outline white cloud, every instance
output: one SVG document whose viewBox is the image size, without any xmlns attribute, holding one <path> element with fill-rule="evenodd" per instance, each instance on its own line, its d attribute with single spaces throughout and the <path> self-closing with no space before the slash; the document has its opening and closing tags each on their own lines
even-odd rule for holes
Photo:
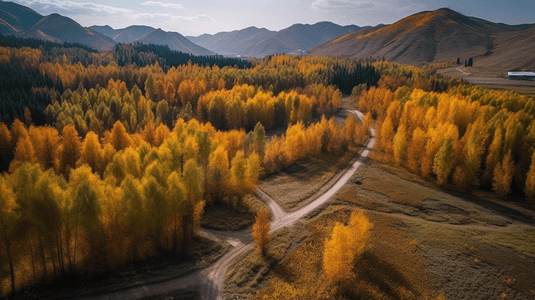
<svg viewBox="0 0 535 300">
<path fill-rule="evenodd" d="M 127 14 L 132 12 L 132 10 L 123 8 L 87 2 L 62 1 L 58 0 L 19 0 L 19 2 L 27 6 L 39 6 L 45 9 L 49 9 L 53 7 L 67 11 L 87 11 L 87 10 L 96 12 L 100 13 L 115 14 Z"/>
<path fill-rule="evenodd" d="M 421 4 L 416 3 L 412 0 L 343 0 L 315 0 L 312 4 L 312 8 L 319 11 L 346 11 L 350 10 L 357 11 L 383 10 L 387 11 L 391 11 L 403 9 L 415 9 L 421 7 Z"/>
<path fill-rule="evenodd" d="M 166 8 L 182 9 L 183 7 L 183 6 L 179 4 L 169 3 L 165 3 L 157 1 L 147 1 L 142 3 L 141 4 L 141 5 L 148 6 L 160 6 Z"/>
<path fill-rule="evenodd" d="M 164 19 L 181 20 L 190 21 L 213 21 L 214 19 L 208 15 L 206 14 L 202 14 L 195 16 L 185 16 L 175 15 L 160 13 L 139 13 L 134 15 L 131 17 L 138 19 L 146 18 L 155 19 L 153 18 Z"/>
</svg>

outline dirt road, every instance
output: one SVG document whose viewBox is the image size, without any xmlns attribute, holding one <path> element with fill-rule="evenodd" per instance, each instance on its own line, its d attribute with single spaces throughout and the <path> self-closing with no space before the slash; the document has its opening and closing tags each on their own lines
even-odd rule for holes
<svg viewBox="0 0 535 300">
<path fill-rule="evenodd" d="M 226 232 L 207 230 L 201 230 L 200 235 L 219 241 L 225 241 L 232 245 L 233 249 L 226 254 L 210 267 L 193 273 L 187 276 L 155 284 L 147 285 L 87 299 L 135 299 L 164 294 L 177 290 L 199 287 L 203 300 L 222 299 L 224 282 L 228 268 L 235 264 L 239 258 L 255 246 L 251 237 L 251 230 L 244 230 L 236 232 Z M 256 194 L 268 205 L 272 212 L 271 233 L 291 225 L 320 207 L 324 204 L 342 188 L 365 160 L 375 143 L 375 130 L 370 130 L 371 137 L 361 154 L 342 174 L 337 181 L 320 196 L 306 206 L 290 213 L 285 212 L 270 196 L 259 189 Z M 353 110 L 352 113 L 363 119 L 364 115 L 360 111 Z"/>
</svg>

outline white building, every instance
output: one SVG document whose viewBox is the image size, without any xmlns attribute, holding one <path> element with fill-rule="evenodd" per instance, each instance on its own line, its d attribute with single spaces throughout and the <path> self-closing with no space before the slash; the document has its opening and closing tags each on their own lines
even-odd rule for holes
<svg viewBox="0 0 535 300">
<path fill-rule="evenodd" d="M 512 80 L 524 80 L 535 81 L 535 72 L 529 71 L 523 71 L 519 72 L 508 72 L 508 78 Z"/>
</svg>

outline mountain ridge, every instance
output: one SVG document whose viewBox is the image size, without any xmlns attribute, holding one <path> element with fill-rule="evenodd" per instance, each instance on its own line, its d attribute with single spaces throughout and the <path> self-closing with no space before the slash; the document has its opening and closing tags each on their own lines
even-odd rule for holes
<svg viewBox="0 0 535 300">
<path fill-rule="evenodd" d="M 385 58 L 390 61 L 409 64 L 422 65 L 428 63 L 450 61 L 460 58 L 476 57 L 484 61 L 486 57 L 491 56 L 499 40 L 504 40 L 505 36 L 531 29 L 533 25 L 522 24 L 518 25 L 509 25 L 501 23 L 495 23 L 479 18 L 466 16 L 447 8 L 443 8 L 433 11 L 423 11 L 404 18 L 394 23 L 375 30 L 353 32 L 313 48 L 310 52 L 315 55 L 343 55 L 348 56 Z M 520 37 L 514 43 L 523 43 Z M 503 48 L 501 52 L 507 52 Z M 514 64 L 521 64 L 519 61 Z"/>
<path fill-rule="evenodd" d="M 110 50 L 116 43 L 110 38 L 104 35 L 92 31 L 83 27 L 78 23 L 72 19 L 56 13 L 44 16 L 27 7 L 11 2 L 0 1 L 0 33 L 25 38 L 34 38 L 57 43 L 69 42 L 70 43 L 80 43 L 99 50 Z"/>
<path fill-rule="evenodd" d="M 238 30 L 213 34 L 204 34 L 196 37 L 192 36 L 187 36 L 191 41 L 214 52 L 226 55 L 236 55 L 248 57 L 259 57 L 272 54 L 281 53 L 294 53 L 298 52 L 302 54 L 312 47 L 320 44 L 349 32 L 360 30 L 361 27 L 354 25 L 341 26 L 331 22 L 324 21 L 313 24 L 303 24 L 297 23 L 290 26 L 279 31 L 273 31 L 263 28 L 258 28 L 253 26 Z"/>
</svg>

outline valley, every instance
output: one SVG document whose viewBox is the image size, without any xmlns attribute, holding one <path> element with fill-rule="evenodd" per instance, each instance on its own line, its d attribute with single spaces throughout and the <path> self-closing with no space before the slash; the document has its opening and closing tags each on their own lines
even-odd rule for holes
<svg viewBox="0 0 535 300">
<path fill-rule="evenodd" d="M 356 300 L 535 299 L 535 82 L 506 79 L 506 72 L 535 70 L 533 25 L 529 13 L 535 6 L 525 2 L 524 7 L 488 2 L 488 7 L 474 7 L 471 3 L 444 8 L 422 2 L 380 1 L 365 4 L 348 1 L 291 2 L 286 9 L 271 2 L 213 3 L 200 9 L 201 1 L 165 2 L 156 1 L 101 3 L 73 1 L 0 1 L 0 297 L 8 299 L 132 299 L 155 300 L 188 299 L 291 300 L 295 299 Z M 509 75 L 528 80 L 530 73 Z"/>
</svg>

